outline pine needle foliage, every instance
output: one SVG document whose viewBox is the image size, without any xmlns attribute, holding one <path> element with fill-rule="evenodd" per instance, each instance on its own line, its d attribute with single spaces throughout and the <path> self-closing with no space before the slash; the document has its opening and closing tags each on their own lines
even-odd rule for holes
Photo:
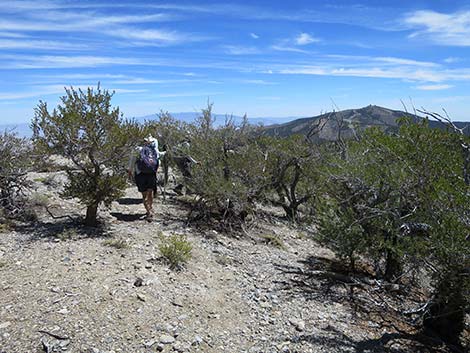
<svg viewBox="0 0 470 353">
<path fill-rule="evenodd" d="M 102 204 L 109 206 L 111 202 L 122 196 L 122 192 L 126 186 L 126 174 L 123 168 L 128 155 L 130 147 L 142 134 L 141 128 L 133 121 L 123 119 L 118 108 L 111 105 L 112 93 L 102 89 L 98 83 L 97 89 L 89 88 L 85 91 L 66 88 L 65 93 L 57 107 L 50 111 L 46 102 L 40 102 L 35 110 L 35 116 L 32 122 L 33 138 L 36 149 L 48 155 L 60 155 L 73 162 L 73 167 L 65 168 L 69 180 L 62 195 L 66 198 L 77 198 L 87 207 L 85 225 L 96 226 L 98 206 Z"/>
</svg>

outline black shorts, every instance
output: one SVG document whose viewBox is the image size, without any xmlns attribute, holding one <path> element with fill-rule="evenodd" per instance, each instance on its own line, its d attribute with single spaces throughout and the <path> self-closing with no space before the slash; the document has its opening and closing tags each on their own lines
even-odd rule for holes
<svg viewBox="0 0 470 353">
<path fill-rule="evenodd" d="M 135 181 L 139 192 L 144 192 L 150 190 L 156 190 L 157 186 L 157 184 L 156 173 L 147 174 L 141 173 L 137 174 L 135 174 Z"/>
</svg>

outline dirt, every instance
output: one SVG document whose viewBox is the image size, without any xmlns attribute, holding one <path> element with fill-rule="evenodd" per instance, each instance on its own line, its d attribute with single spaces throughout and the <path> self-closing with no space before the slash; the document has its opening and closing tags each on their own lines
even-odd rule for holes
<svg viewBox="0 0 470 353">
<path fill-rule="evenodd" d="M 404 301 L 399 293 L 386 292 L 377 281 L 356 286 L 313 275 L 329 268 L 327 263 L 335 261 L 333 254 L 316 243 L 309 232 L 295 227 L 272 212 L 271 216 L 262 217 L 245 233 L 223 234 L 201 224 L 197 226 L 186 224 L 188 211 L 175 195 L 163 201 L 160 195 L 155 201 L 156 217 L 153 223 L 143 221 L 144 209 L 137 191 L 132 185 L 126 191 L 126 195 L 108 209 L 101 209 L 99 215 L 104 226 L 97 230 L 83 228 L 67 217 L 54 219 L 43 207 L 46 203 L 54 217 L 69 215 L 73 217 L 84 214 L 83 207 L 74 200 L 61 200 L 58 195 L 65 178 L 59 173 L 34 173 L 29 176 L 34 184 L 39 220 L 33 225 L 22 225 L 0 234 L 0 352 L 171 352 L 390 352 L 439 351 L 440 345 L 428 348 L 416 337 L 410 326 L 389 315 L 389 307 L 380 303 L 380 297 L 395 306 L 418 305 Z M 181 271 L 170 270 L 159 254 L 160 233 L 166 238 L 174 234 L 184 234 L 193 246 L 192 257 Z M 366 294 L 373 291 L 379 294 L 376 305 L 365 310 Z M 281 239 L 281 246 L 277 247 L 265 240 L 267 235 Z"/>
</svg>

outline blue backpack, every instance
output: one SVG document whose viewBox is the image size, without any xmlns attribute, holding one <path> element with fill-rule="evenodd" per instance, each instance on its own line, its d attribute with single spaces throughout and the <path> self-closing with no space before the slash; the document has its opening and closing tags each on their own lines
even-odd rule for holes
<svg viewBox="0 0 470 353">
<path fill-rule="evenodd" d="M 141 173 L 146 174 L 151 174 L 156 172 L 159 164 L 158 155 L 154 147 L 149 146 L 145 146 L 141 149 L 139 158 L 137 162 L 137 166 Z"/>
</svg>

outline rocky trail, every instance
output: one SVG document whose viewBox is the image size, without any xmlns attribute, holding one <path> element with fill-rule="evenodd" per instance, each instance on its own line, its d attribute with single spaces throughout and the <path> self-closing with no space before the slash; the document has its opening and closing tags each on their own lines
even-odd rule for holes
<svg viewBox="0 0 470 353">
<path fill-rule="evenodd" d="M 156 219 L 151 224 L 143 220 L 143 207 L 135 187 L 129 187 L 124 198 L 113 204 L 110 210 L 100 210 L 100 216 L 106 225 L 99 231 L 83 229 L 66 218 L 54 219 L 46 212 L 42 211 L 35 226 L 20 226 L 0 234 L 0 352 L 85 352 L 90 353 L 135 352 L 388 352 L 438 351 L 438 347 L 427 349 L 405 335 L 397 333 L 397 329 L 410 330 L 387 314 L 387 309 L 378 302 L 374 309 L 364 310 L 365 292 L 374 290 L 378 298 L 388 295 L 395 306 L 406 305 L 400 294 L 386 293 L 379 283 L 371 280 L 354 285 L 343 282 L 349 278 L 340 274 L 334 279 L 321 276 L 333 260 L 332 253 L 318 245 L 305 232 L 290 225 L 279 217 L 261 219 L 243 237 L 219 233 L 204 227 L 190 227 L 185 224 L 188 212 L 175 196 L 163 201 L 160 195 L 155 201 Z M 64 177 L 59 174 L 36 173 L 29 175 L 34 184 L 38 204 L 47 202 L 54 215 L 79 214 L 84 211 L 73 200 L 63 201 L 56 196 Z M 171 271 L 159 256 L 159 235 L 184 234 L 193 245 L 192 258 L 182 271 Z M 283 241 L 278 248 L 262 240 L 264 235 L 274 235 Z"/>
</svg>

